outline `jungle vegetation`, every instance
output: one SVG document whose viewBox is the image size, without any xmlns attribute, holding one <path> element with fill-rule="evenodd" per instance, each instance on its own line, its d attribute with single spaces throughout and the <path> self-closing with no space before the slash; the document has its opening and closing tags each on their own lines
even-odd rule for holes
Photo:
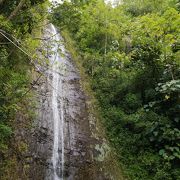
<svg viewBox="0 0 180 180">
<path fill-rule="evenodd" d="M 18 164 L 14 164 L 13 154 L 18 158 L 19 149 L 20 149 L 18 142 L 14 142 L 17 147 L 13 146 L 12 145 L 13 138 L 15 129 L 17 132 L 16 124 L 18 127 L 18 119 L 22 113 L 28 122 L 32 113 L 31 114 L 30 106 L 32 99 L 31 95 L 32 81 L 32 72 L 38 71 L 36 70 L 34 62 L 37 61 L 36 49 L 39 45 L 39 43 L 35 37 L 39 35 L 41 31 L 39 27 L 42 23 L 47 15 L 47 0 L 0 0 L 0 179 L 3 179 L 3 174 L 6 173 L 6 179 L 12 177 L 16 179 L 15 172 L 8 177 L 8 168 L 11 169 L 10 164 L 13 164 L 14 168 Z M 33 30 L 36 28 L 36 31 Z"/>
<path fill-rule="evenodd" d="M 78 53 L 81 57 L 82 63 L 87 75 L 89 76 L 91 87 L 95 94 L 101 108 L 101 113 L 109 140 L 117 155 L 118 160 L 122 167 L 126 177 L 133 180 L 160 180 L 164 179 L 171 180 L 175 180 L 180 178 L 179 160 L 180 156 L 180 145 L 179 141 L 180 135 L 179 125 L 180 109 L 179 101 L 180 81 L 180 74 L 179 70 L 180 66 L 180 27 L 180 4 L 179 0 L 125 0 L 113 7 L 109 4 L 105 4 L 103 0 L 89 0 L 83 1 L 75 0 L 71 2 L 66 2 L 55 7 L 50 20 L 57 25 L 60 30 L 68 32 L 75 43 Z M 47 8 L 48 2 L 44 0 L 0 0 L 0 178 L 11 160 L 13 159 L 8 157 L 10 151 L 16 151 L 11 149 L 11 140 L 14 134 L 14 126 L 17 122 L 17 114 L 24 114 L 29 121 L 32 112 L 30 111 L 32 80 L 32 72 L 37 71 L 35 63 L 38 59 L 36 51 L 40 45 L 37 37 L 40 37 L 43 26 L 48 13 Z"/>
</svg>

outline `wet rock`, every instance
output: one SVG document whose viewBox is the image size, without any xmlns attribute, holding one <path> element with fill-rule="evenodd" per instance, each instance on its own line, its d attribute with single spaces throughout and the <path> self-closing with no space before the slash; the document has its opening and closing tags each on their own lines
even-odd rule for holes
<svg viewBox="0 0 180 180">
<path fill-rule="evenodd" d="M 59 67 L 60 67 L 57 72 L 52 69 L 51 64 L 48 71 L 45 72 L 45 76 L 36 87 L 38 95 L 37 100 L 39 102 L 37 110 L 38 117 L 36 118 L 34 130 L 30 145 L 32 154 L 31 157 L 27 158 L 27 162 L 31 163 L 30 179 L 37 180 L 52 180 L 54 175 L 54 170 L 59 177 L 63 175 L 64 179 L 69 180 L 110 180 L 103 167 L 103 165 L 96 157 L 101 157 L 103 151 L 96 148 L 97 143 L 99 148 L 103 142 L 101 138 L 97 139 L 92 135 L 92 129 L 96 129 L 96 122 L 90 118 L 88 106 L 91 98 L 83 93 L 80 83 L 80 76 L 69 53 L 60 45 L 62 51 L 64 56 L 58 59 Z M 58 156 L 57 167 L 55 171 L 52 162 L 54 134 L 54 120 L 52 96 L 56 90 L 58 94 L 57 99 L 57 106 L 59 113 L 59 122 L 61 122 L 62 115 L 64 120 L 63 129 L 64 142 L 61 141 L 62 134 L 59 132 Z M 54 50 L 52 39 L 44 42 L 44 47 L 47 47 L 47 52 Z M 54 73 L 56 73 L 57 79 L 59 79 L 57 83 L 61 83 L 61 88 L 59 87 L 55 89 L 52 85 L 53 83 Z M 48 26 L 44 33 L 45 39 L 53 34 Z M 64 151 L 64 167 L 62 173 L 62 154 Z M 51 57 L 47 54 L 50 59 L 54 56 L 52 54 Z M 64 149 L 62 149 L 62 144 L 64 145 Z M 98 170 L 100 166 L 102 169 Z"/>
</svg>

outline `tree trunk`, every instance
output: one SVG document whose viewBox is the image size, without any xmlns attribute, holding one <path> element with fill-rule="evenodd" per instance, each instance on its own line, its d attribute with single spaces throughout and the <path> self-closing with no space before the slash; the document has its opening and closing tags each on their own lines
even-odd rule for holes
<svg viewBox="0 0 180 180">
<path fill-rule="evenodd" d="M 26 0 L 21 0 L 18 5 L 10 15 L 8 18 L 8 20 L 12 20 L 17 14 L 21 9 L 23 6 Z"/>
</svg>

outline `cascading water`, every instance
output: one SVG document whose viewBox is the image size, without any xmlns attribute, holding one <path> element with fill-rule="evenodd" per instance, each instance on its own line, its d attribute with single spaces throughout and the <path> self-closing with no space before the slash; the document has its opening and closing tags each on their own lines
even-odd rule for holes
<svg viewBox="0 0 180 180">
<path fill-rule="evenodd" d="M 63 97 L 62 78 L 60 74 L 58 73 L 60 66 L 61 68 L 62 62 L 60 61 L 64 58 L 59 54 L 59 47 L 62 52 L 64 47 L 58 45 L 61 39 L 54 26 L 55 25 L 51 25 L 52 46 L 52 50 L 51 48 L 52 54 L 50 60 L 52 64 L 52 79 L 53 77 L 52 84 L 53 89 L 52 92 L 52 109 L 54 128 L 53 151 L 52 157 L 53 171 L 53 179 L 56 180 L 63 180 L 64 168 L 64 118 Z M 61 156 L 59 155 L 61 150 Z"/>
<path fill-rule="evenodd" d="M 49 180 L 89 180 L 96 179 L 101 180 L 106 179 L 110 180 L 114 179 L 108 174 L 109 168 L 106 170 L 104 164 L 111 164 L 111 159 L 105 159 L 106 163 L 102 160 L 106 157 L 106 151 L 108 151 L 105 141 L 99 133 L 97 126 L 96 118 L 90 112 L 89 108 L 91 104 L 88 96 L 86 96 L 82 88 L 81 79 L 79 72 L 74 63 L 71 56 L 62 44 L 63 40 L 60 33 L 56 30 L 55 26 L 51 24 L 46 26 L 43 38 L 44 40 L 41 52 L 42 52 L 42 57 L 48 57 L 49 62 L 48 69 L 45 61 L 41 68 L 43 69 L 44 75 L 38 87 L 38 99 L 39 103 L 37 125 L 33 133 L 32 148 L 33 165 L 31 166 L 30 179 Z M 118 170 L 113 167 L 115 175 Z M 113 178 L 118 179 L 121 180 L 121 178 Z"/>
</svg>

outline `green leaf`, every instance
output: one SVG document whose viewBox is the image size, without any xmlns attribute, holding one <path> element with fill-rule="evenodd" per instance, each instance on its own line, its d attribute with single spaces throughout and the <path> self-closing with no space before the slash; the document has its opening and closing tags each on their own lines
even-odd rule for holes
<svg viewBox="0 0 180 180">
<path fill-rule="evenodd" d="M 165 150 L 163 149 L 162 148 L 159 152 L 159 155 L 163 156 L 165 154 Z"/>
</svg>

